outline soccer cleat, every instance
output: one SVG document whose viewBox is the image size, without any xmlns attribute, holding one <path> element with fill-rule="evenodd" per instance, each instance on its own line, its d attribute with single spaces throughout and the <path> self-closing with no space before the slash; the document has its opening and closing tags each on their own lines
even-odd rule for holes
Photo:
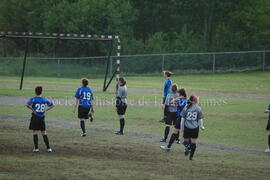
<svg viewBox="0 0 270 180">
<path fill-rule="evenodd" d="M 189 160 L 193 160 L 193 156 L 192 158 L 190 155 Z"/>
<path fill-rule="evenodd" d="M 33 149 L 33 152 L 39 152 L 39 149 Z"/>
<path fill-rule="evenodd" d="M 269 148 L 265 150 L 266 153 L 270 153 L 270 148 Z"/>
<path fill-rule="evenodd" d="M 119 135 L 123 135 L 123 132 L 119 131 L 118 131 L 113 134 Z"/>
<path fill-rule="evenodd" d="M 87 134 L 86 133 L 82 133 L 81 136 L 81 137 L 85 137 Z"/>
<path fill-rule="evenodd" d="M 166 140 L 167 139 L 163 138 L 159 141 L 162 142 L 166 142 Z"/>
<path fill-rule="evenodd" d="M 190 152 L 189 148 L 186 147 L 184 152 L 185 156 L 188 156 Z"/>
<path fill-rule="evenodd" d="M 176 142 L 177 144 L 181 144 L 181 143 L 180 139 L 177 139 Z"/>
<path fill-rule="evenodd" d="M 52 150 L 50 147 L 48 150 L 47 148 L 47 152 L 50 152 L 48 153 L 52 152 Z"/>
<path fill-rule="evenodd" d="M 160 149 L 165 151 L 169 152 L 171 148 L 170 148 L 167 146 L 160 146 Z"/>
<path fill-rule="evenodd" d="M 91 122 L 93 122 L 93 118 L 92 114 L 89 114 L 90 123 Z"/>
</svg>

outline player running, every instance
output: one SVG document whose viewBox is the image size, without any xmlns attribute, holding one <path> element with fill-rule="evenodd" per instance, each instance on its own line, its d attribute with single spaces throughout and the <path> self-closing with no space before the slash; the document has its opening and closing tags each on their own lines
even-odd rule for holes
<svg viewBox="0 0 270 180">
<path fill-rule="evenodd" d="M 205 129 L 203 125 L 203 115 L 201 109 L 198 105 L 198 97 L 194 94 L 192 94 L 189 99 L 188 103 L 187 104 L 181 113 L 181 118 L 182 116 L 181 123 L 181 131 L 184 131 L 183 138 L 184 136 L 184 141 L 183 143 L 185 147 L 185 153 L 186 157 L 190 152 L 189 160 L 192 160 L 196 149 L 196 142 L 199 136 L 199 129 L 200 127 L 203 131 Z"/>
<path fill-rule="evenodd" d="M 171 90 L 172 92 L 168 94 L 164 103 L 164 106 L 167 106 L 167 110 L 166 114 L 167 116 L 165 120 L 165 124 L 164 137 L 159 141 L 162 142 L 166 142 L 168 135 L 170 131 L 170 126 L 174 124 L 175 124 L 177 117 L 177 113 L 176 115 L 177 109 L 177 107 L 175 103 L 174 105 L 171 101 L 179 96 L 177 92 L 177 84 L 173 84 Z"/>
<path fill-rule="evenodd" d="M 268 119 L 269 117 L 266 129 L 268 136 L 268 149 L 265 150 L 266 153 L 269 153 L 270 151 L 270 102 L 268 106 L 268 107 L 264 112 L 264 113 L 268 113 L 269 116 Z"/>
<path fill-rule="evenodd" d="M 79 88 L 77 90 L 75 94 L 76 101 L 75 106 L 73 111 L 75 114 L 77 107 L 78 109 L 78 117 L 80 120 L 80 126 L 82 130 L 82 132 L 81 136 L 84 137 L 87 135 L 85 125 L 85 120 L 86 120 L 90 117 L 91 119 L 92 115 L 90 114 L 94 112 L 93 107 L 92 101 L 94 100 L 93 91 L 91 88 L 87 87 L 89 82 L 89 80 L 85 78 L 83 78 L 82 81 L 82 86 Z"/>
<path fill-rule="evenodd" d="M 179 93 L 179 98 L 172 100 L 172 104 L 173 103 L 177 105 L 177 118 L 173 132 L 169 141 L 169 144 L 165 146 L 161 146 L 159 147 L 163 150 L 170 151 L 171 147 L 175 140 L 178 143 L 176 144 L 180 144 L 179 134 L 181 123 L 181 117 L 180 115 L 185 106 L 186 106 L 187 102 L 187 97 L 185 89 L 181 89 L 177 92 Z"/>
<path fill-rule="evenodd" d="M 30 130 L 33 130 L 33 137 L 34 147 L 33 152 L 39 152 L 38 141 L 38 133 L 40 130 L 43 137 L 44 143 L 45 143 L 47 148 L 47 152 L 52 152 L 52 150 L 49 144 L 49 140 L 47 135 L 45 121 L 45 112 L 46 112 L 53 108 L 54 106 L 53 104 L 49 99 L 42 97 L 42 88 L 41 86 L 37 86 L 35 89 L 35 95 L 37 96 L 30 98 L 27 102 L 26 107 L 32 111 L 32 115 L 29 127 Z M 46 106 L 48 107 L 46 110 Z"/>
<path fill-rule="evenodd" d="M 127 88 L 125 79 L 122 77 L 120 77 L 117 82 L 118 84 L 116 94 L 116 110 L 119 117 L 120 123 L 120 130 L 116 132 L 114 133 L 118 135 L 123 135 L 123 132 L 125 124 L 125 114 L 127 107 Z"/>
<path fill-rule="evenodd" d="M 160 122 L 165 122 L 166 117 L 167 107 L 166 105 L 164 106 L 165 101 L 167 96 L 170 92 L 171 87 L 172 83 L 172 79 L 171 81 L 170 77 L 172 74 L 171 72 L 167 71 L 163 71 L 163 76 L 165 79 L 164 83 L 163 98 L 163 103 L 162 101 L 163 106 L 162 106 L 164 110 L 163 117 L 162 121 L 161 119 Z"/>
</svg>

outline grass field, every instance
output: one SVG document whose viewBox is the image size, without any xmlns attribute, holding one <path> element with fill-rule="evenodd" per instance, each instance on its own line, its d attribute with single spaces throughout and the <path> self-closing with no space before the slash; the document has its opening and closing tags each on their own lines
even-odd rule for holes
<svg viewBox="0 0 270 180">
<path fill-rule="evenodd" d="M 57 106 L 51 111 L 47 113 L 46 122 L 50 140 L 54 152 L 50 154 L 46 153 L 41 135 L 38 140 L 42 151 L 36 155 L 31 152 L 33 147 L 31 131 L 27 130 L 30 112 L 23 106 L 25 100 L 33 95 L 33 88 L 37 85 L 42 85 L 45 89 L 44 96 L 51 97 L 54 101 L 57 98 L 70 100 L 73 96 L 75 90 L 81 84 L 79 79 L 26 77 L 23 91 L 18 90 L 20 77 L 0 77 L 0 179 L 114 179 L 268 179 L 270 156 L 262 152 L 267 146 L 267 137 L 264 129 L 267 121 L 267 115 L 262 112 L 269 103 L 270 72 L 261 73 L 253 72 L 251 73 L 244 73 L 208 75 L 183 75 L 173 77 L 173 81 L 184 87 L 190 92 L 196 92 L 200 97 L 200 102 L 204 113 L 206 130 L 200 133 L 199 145 L 193 161 L 189 161 L 183 154 L 183 146 L 175 144 L 171 152 L 167 153 L 160 151 L 159 146 L 163 145 L 158 141 L 163 133 L 163 124 L 158 122 L 162 116 L 162 111 L 160 105 L 163 81 L 162 77 L 127 77 L 129 92 L 128 98 L 132 102 L 127 111 L 126 136 L 115 136 L 112 132 L 118 129 L 118 120 L 113 106 L 109 104 L 102 107 L 101 102 L 106 101 L 110 102 L 114 97 L 114 82 L 106 94 L 101 91 L 103 79 L 91 79 L 90 86 L 94 89 L 96 98 L 95 117 L 94 123 L 86 122 L 89 134 L 86 138 L 80 138 L 79 122 L 72 112 L 72 106 L 62 104 Z"/>
</svg>

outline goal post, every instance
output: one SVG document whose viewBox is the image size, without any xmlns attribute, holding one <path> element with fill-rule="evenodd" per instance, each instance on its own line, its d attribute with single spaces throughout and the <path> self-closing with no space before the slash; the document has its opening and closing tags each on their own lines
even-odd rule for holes
<svg viewBox="0 0 270 180">
<path fill-rule="evenodd" d="M 25 71 L 28 52 L 30 41 L 31 40 L 36 39 L 67 40 L 75 40 L 82 41 L 80 40 L 95 41 L 105 41 L 109 42 L 109 51 L 106 62 L 106 67 L 103 87 L 103 91 L 106 91 L 110 84 L 112 80 L 115 76 L 118 77 L 120 73 L 120 62 L 121 48 L 121 44 L 120 37 L 117 35 L 92 35 L 86 34 L 56 33 L 44 33 L 22 32 L 5 32 L 1 31 L 0 34 L 0 38 L 6 38 L 21 39 L 25 40 L 25 49 L 23 61 L 20 85 L 19 89 L 21 90 L 23 86 L 23 82 Z M 108 82 L 107 82 L 109 67 L 110 60 L 111 58 L 113 41 L 117 41 L 117 64 L 114 72 Z"/>
</svg>

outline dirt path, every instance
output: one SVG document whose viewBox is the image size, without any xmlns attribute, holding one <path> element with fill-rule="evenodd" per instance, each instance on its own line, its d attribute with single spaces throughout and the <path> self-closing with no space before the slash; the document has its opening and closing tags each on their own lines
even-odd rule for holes
<svg viewBox="0 0 270 180">
<path fill-rule="evenodd" d="M 217 150 L 222 150 L 232 152 L 242 153 L 246 154 L 257 155 L 261 155 L 270 156 L 270 153 L 267 154 L 262 151 L 252 150 L 235 147 L 231 147 L 222 145 L 214 144 L 210 144 L 202 142 L 199 142 L 198 145 L 201 146 L 212 149 Z M 58 128 L 71 129 L 79 129 L 79 126 L 75 125 L 71 123 L 56 121 L 56 119 L 52 118 L 48 118 L 47 125 L 50 127 Z M 131 133 L 128 132 L 124 135 L 128 136 L 140 138 L 152 139 L 154 144 L 155 143 L 156 143 L 158 148 L 160 137 L 149 134 L 145 134 Z M 0 119 L 10 121 L 24 122 L 25 123 L 29 121 L 29 117 L 20 117 L 0 114 Z M 113 134 L 114 131 L 107 129 L 100 128 L 96 125 L 91 125 L 93 126 L 88 129 L 91 131 L 108 133 Z"/>
</svg>

